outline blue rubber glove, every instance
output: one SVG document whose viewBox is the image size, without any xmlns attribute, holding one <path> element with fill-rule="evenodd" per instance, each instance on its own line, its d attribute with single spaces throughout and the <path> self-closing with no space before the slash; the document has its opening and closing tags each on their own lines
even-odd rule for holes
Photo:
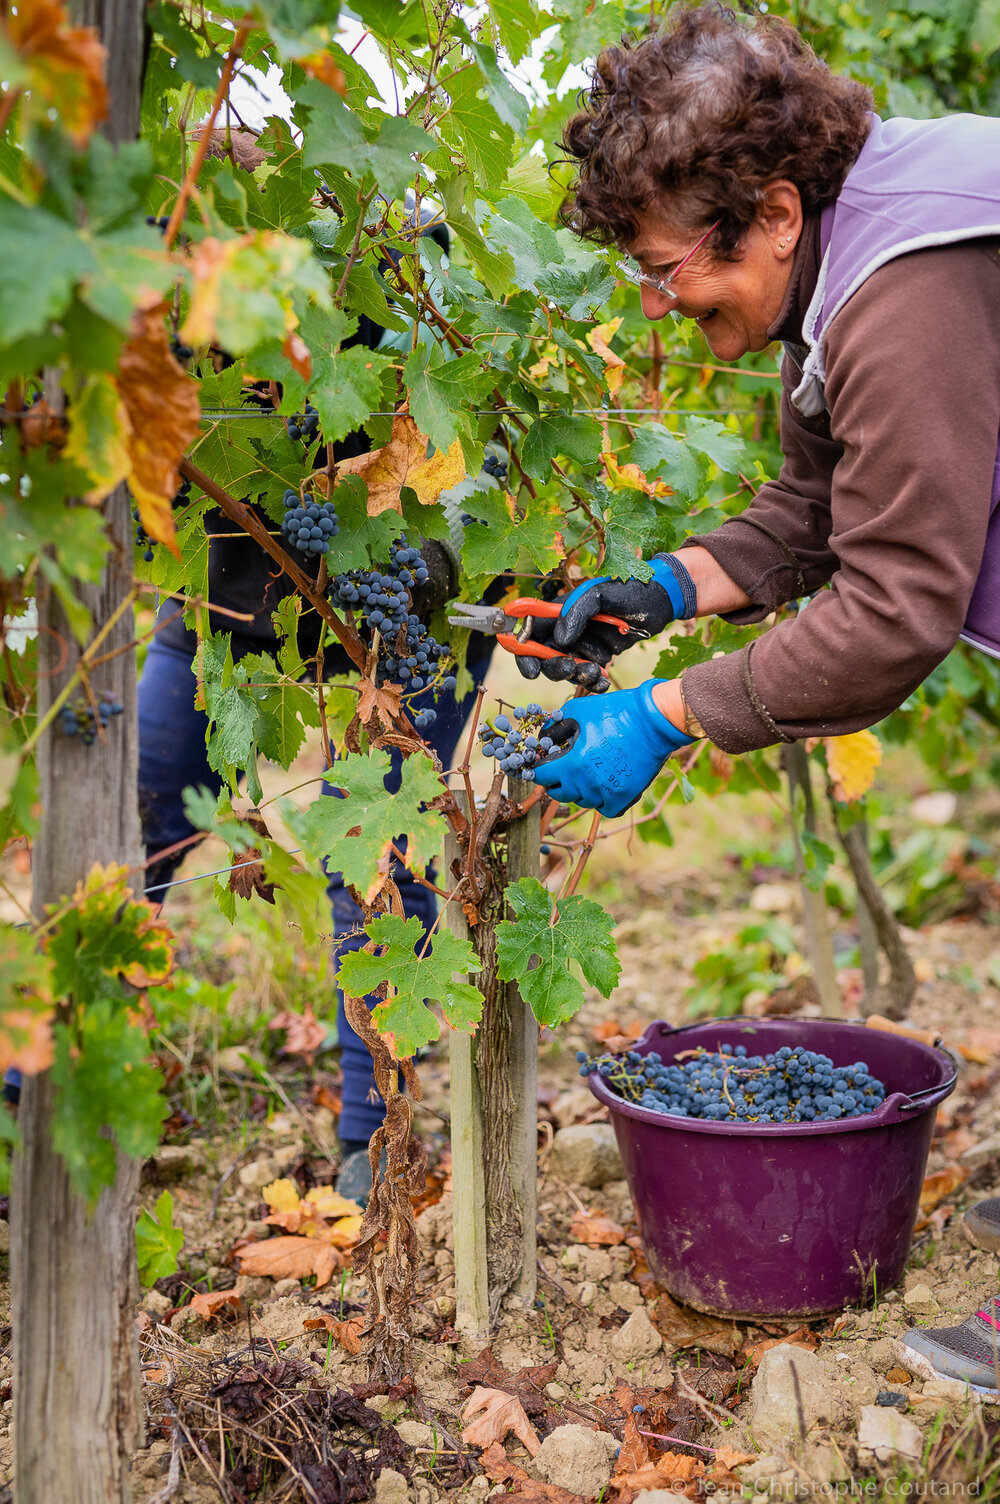
<svg viewBox="0 0 1000 1504">
<path fill-rule="evenodd" d="M 653 576 L 648 582 L 600 577 L 583 582 L 560 601 L 560 616 L 548 620 L 534 619 L 531 637 L 567 652 L 565 657 L 542 659 L 519 655 L 515 661 L 523 677 L 533 680 L 541 673 L 555 681 L 574 682 L 591 691 L 600 687 L 601 671 L 617 654 L 641 640 L 657 635 L 670 621 L 693 617 L 697 610 L 696 586 L 678 555 L 658 555 L 649 561 Z M 624 634 L 609 625 L 591 621 L 596 614 L 609 614 L 627 623 L 632 630 Z"/>
<path fill-rule="evenodd" d="M 674 726 L 654 703 L 653 692 L 657 685 L 669 681 L 652 679 L 633 689 L 574 699 L 562 708 L 561 719 L 543 727 L 541 733 L 565 748 L 551 753 L 534 768 L 535 782 L 544 786 L 553 799 L 594 809 L 607 816 L 619 816 L 634 804 L 661 770 L 666 759 L 677 750 L 692 743 L 694 739 Z"/>
</svg>

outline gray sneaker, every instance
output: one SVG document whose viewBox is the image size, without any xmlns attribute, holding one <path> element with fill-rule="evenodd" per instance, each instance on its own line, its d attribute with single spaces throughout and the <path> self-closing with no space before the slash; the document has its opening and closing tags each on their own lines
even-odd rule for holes
<svg viewBox="0 0 1000 1504">
<path fill-rule="evenodd" d="M 994 1395 L 1000 1388 L 1000 1297 L 993 1297 L 987 1303 L 987 1308 L 978 1311 L 959 1326 L 935 1329 L 912 1328 L 903 1339 L 903 1345 L 929 1362 L 938 1377 L 958 1380 L 968 1384 L 978 1393 Z"/>
<path fill-rule="evenodd" d="M 985 1250 L 995 1253 L 1000 1253 L 1000 1197 L 994 1197 L 977 1203 L 966 1212 L 961 1225 L 963 1233 L 969 1242 Z"/>
</svg>

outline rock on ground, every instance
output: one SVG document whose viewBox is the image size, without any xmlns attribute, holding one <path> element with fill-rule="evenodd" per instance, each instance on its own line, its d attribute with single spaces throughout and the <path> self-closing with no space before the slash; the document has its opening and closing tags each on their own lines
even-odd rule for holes
<svg viewBox="0 0 1000 1504">
<path fill-rule="evenodd" d="M 407 1480 L 402 1474 L 391 1468 L 385 1467 L 379 1474 L 375 1482 L 375 1504 L 408 1504 L 409 1496 L 409 1490 Z"/>
<path fill-rule="evenodd" d="M 858 1434 L 858 1446 L 873 1453 L 878 1461 L 886 1462 L 896 1454 L 915 1459 L 921 1458 L 924 1437 L 916 1423 L 893 1408 L 873 1405 L 862 1408 Z"/>
<path fill-rule="evenodd" d="M 572 1184 L 598 1188 L 606 1182 L 620 1179 L 624 1173 L 613 1128 L 604 1122 L 562 1128 L 555 1134 L 549 1164 L 551 1173 Z"/>
<path fill-rule="evenodd" d="M 838 1382 L 838 1375 L 830 1363 L 802 1349 L 783 1344 L 765 1351 L 752 1385 L 749 1426 L 758 1443 L 770 1442 L 781 1448 L 802 1439 L 818 1424 L 840 1425 L 849 1417 L 850 1407 Z"/>
<path fill-rule="evenodd" d="M 609 1346 L 613 1357 L 623 1364 L 653 1357 L 660 1349 L 663 1340 L 653 1325 L 645 1308 L 640 1306 L 612 1336 Z"/>
<path fill-rule="evenodd" d="M 594 1431 L 584 1425 L 566 1425 L 555 1428 L 544 1440 L 530 1468 L 534 1476 L 544 1482 L 553 1484 L 589 1498 L 595 1498 L 607 1488 L 611 1475 L 613 1461 L 618 1449 L 618 1441 L 607 1432 Z"/>
</svg>

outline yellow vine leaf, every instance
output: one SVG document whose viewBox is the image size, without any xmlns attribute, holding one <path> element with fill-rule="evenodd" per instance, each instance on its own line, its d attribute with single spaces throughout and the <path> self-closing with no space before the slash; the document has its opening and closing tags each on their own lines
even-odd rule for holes
<svg viewBox="0 0 1000 1504">
<path fill-rule="evenodd" d="M 108 97 L 105 79 L 106 52 L 94 28 L 71 26 L 64 6 L 57 0 L 23 0 L 12 13 L 5 6 L 0 31 L 5 31 L 16 55 L 12 62 L 10 86 L 25 85 L 32 114 L 38 115 L 48 108 L 57 110 L 68 135 L 77 147 L 83 147 L 98 124 L 107 116 Z"/>
<path fill-rule="evenodd" d="M 650 481 L 640 467 L 632 462 L 621 465 L 616 456 L 607 448 L 602 451 L 601 461 L 605 471 L 608 487 L 611 491 L 626 490 L 639 490 L 652 497 L 662 497 L 671 494 L 671 488 L 662 480 Z"/>
<path fill-rule="evenodd" d="M 393 421 L 389 442 L 382 448 L 337 463 L 337 476 L 356 475 L 366 483 L 368 490 L 368 514 L 376 516 L 389 509 L 402 513 L 401 490 L 404 485 L 413 489 L 420 503 L 427 506 L 435 503 L 443 491 L 457 484 L 465 477 L 466 469 L 460 441 L 456 439 L 446 452 L 438 450 L 431 458 L 427 458 L 428 440 L 408 413 L 397 413 Z"/>
<path fill-rule="evenodd" d="M 294 1182 L 288 1178 L 280 1178 L 264 1186 L 261 1193 L 263 1199 L 272 1211 L 281 1212 L 295 1211 L 299 1205 L 300 1198 Z"/>
<path fill-rule="evenodd" d="M 829 774 L 834 787 L 834 796 L 839 801 L 847 803 L 861 799 L 872 787 L 876 770 L 882 761 L 883 755 L 881 744 L 873 732 L 868 729 L 839 737 L 823 738 Z"/>
<path fill-rule="evenodd" d="M 587 341 L 591 348 L 605 363 L 606 369 L 605 373 L 609 394 L 613 396 L 618 392 L 625 374 L 625 360 L 610 348 L 610 341 L 622 323 L 622 318 L 618 317 L 604 324 L 596 326 L 588 332 Z"/>
</svg>

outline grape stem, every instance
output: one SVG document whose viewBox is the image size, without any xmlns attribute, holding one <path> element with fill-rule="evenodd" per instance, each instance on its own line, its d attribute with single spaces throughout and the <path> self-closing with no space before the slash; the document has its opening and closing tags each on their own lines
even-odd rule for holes
<svg viewBox="0 0 1000 1504">
<path fill-rule="evenodd" d="M 227 96 L 236 62 L 240 55 L 247 36 L 252 29 L 252 22 L 247 22 L 238 26 L 231 46 L 226 56 L 211 108 L 169 219 L 164 235 L 165 246 L 168 250 L 175 240 L 210 144 L 211 135 L 223 101 Z"/>
</svg>

